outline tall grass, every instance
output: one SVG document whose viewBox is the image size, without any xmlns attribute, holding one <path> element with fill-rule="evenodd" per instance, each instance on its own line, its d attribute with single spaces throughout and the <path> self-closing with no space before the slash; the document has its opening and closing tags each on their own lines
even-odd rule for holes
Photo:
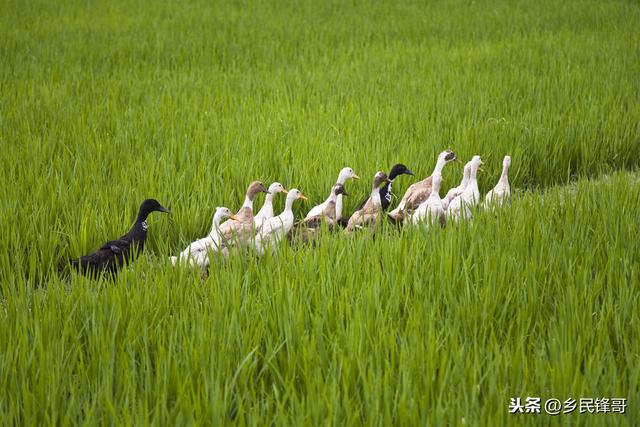
<svg viewBox="0 0 640 427">
<path fill-rule="evenodd" d="M 11 424 L 236 422 L 250 424 L 490 424 L 555 422 L 544 416 L 508 416 L 508 397 L 629 397 L 628 415 L 564 415 L 560 423 L 632 424 L 639 414 L 638 221 L 640 190 L 637 175 L 614 171 L 639 167 L 639 6 L 632 2 L 542 2 L 229 2 L 0 2 L 0 234 L 0 424 Z M 503 154 L 513 155 L 511 185 L 520 189 L 510 207 L 443 230 L 399 231 L 387 226 L 376 235 L 325 236 L 317 249 L 282 246 L 278 254 L 259 259 L 241 254 L 216 262 L 207 281 L 191 271 L 171 269 L 165 259 L 208 230 L 215 206 L 238 207 L 250 180 L 277 181 L 302 189 L 312 202 L 295 207 L 297 217 L 326 196 L 340 168 L 349 164 L 365 180 L 348 184 L 348 213 L 367 192 L 374 172 L 401 161 L 421 176 L 429 175 L 439 150 L 451 146 L 463 159 L 481 153 L 489 171 L 479 179 L 483 193 L 497 181 Z M 152 216 L 148 252 L 113 282 L 73 276 L 67 281 L 55 273 L 60 261 L 88 252 L 127 229 L 141 200 L 153 196 L 176 213 L 172 218 Z M 445 168 L 445 187 L 455 185 L 462 172 L 456 165 Z M 396 192 L 404 191 L 411 179 L 401 177 Z"/>
</svg>

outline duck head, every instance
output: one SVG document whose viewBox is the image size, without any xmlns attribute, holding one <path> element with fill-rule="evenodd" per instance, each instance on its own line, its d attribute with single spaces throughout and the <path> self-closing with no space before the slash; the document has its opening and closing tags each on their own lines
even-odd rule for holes
<svg viewBox="0 0 640 427">
<path fill-rule="evenodd" d="M 137 221 L 140 222 L 145 221 L 149 214 L 155 211 L 166 213 L 171 213 L 171 211 L 161 205 L 157 200 L 153 199 L 145 199 L 142 203 L 139 210 Z"/>
<path fill-rule="evenodd" d="M 455 162 L 460 162 L 457 158 L 456 154 L 450 149 L 444 150 L 446 151 L 441 152 L 438 158 L 440 160 L 441 158 L 444 162 L 457 161 Z"/>
<path fill-rule="evenodd" d="M 390 180 L 394 180 L 397 176 L 404 174 L 410 175 L 414 175 L 415 174 L 404 165 L 405 164 L 398 163 L 393 166 L 390 172 L 389 177 Z"/>
<path fill-rule="evenodd" d="M 344 185 L 340 184 L 336 184 L 333 188 L 333 191 L 336 196 L 341 195 L 345 196 L 349 196 Z"/>
<path fill-rule="evenodd" d="M 384 172 L 380 171 L 378 171 L 375 175 L 373 181 L 373 187 L 374 189 L 379 188 L 384 184 L 386 183 L 390 183 L 391 181 Z"/>
<path fill-rule="evenodd" d="M 356 175 L 352 168 L 348 167 L 345 167 L 340 171 L 338 179 L 338 182 L 341 183 L 345 182 L 348 179 L 355 179 L 357 180 L 361 178 L 357 175 Z"/>
<path fill-rule="evenodd" d="M 473 171 L 474 167 L 476 170 L 485 171 L 481 168 L 484 163 L 481 159 L 479 155 L 475 155 L 469 163 L 470 163 L 470 167 Z"/>
<path fill-rule="evenodd" d="M 269 187 L 268 189 L 268 193 L 271 194 L 276 194 L 281 192 L 287 194 L 288 192 L 281 183 L 277 182 L 273 182 Z"/>
<path fill-rule="evenodd" d="M 270 194 L 269 192 L 260 181 L 253 181 L 249 186 L 247 190 L 246 196 L 249 200 L 253 201 L 256 196 L 261 192 L 265 193 Z"/>
<path fill-rule="evenodd" d="M 511 156 L 507 155 L 506 155 L 503 160 L 503 167 L 504 169 L 508 169 L 510 167 L 511 163 Z"/>
<path fill-rule="evenodd" d="M 216 207 L 216 210 L 214 216 L 214 222 L 217 222 L 218 224 L 223 220 L 227 219 L 237 220 L 237 218 L 228 208 L 224 207 Z"/>
<path fill-rule="evenodd" d="M 301 191 L 297 189 L 294 188 L 289 190 L 287 197 L 287 202 L 293 203 L 292 202 L 299 199 L 303 200 L 307 200 L 307 197 L 303 195 Z"/>
</svg>

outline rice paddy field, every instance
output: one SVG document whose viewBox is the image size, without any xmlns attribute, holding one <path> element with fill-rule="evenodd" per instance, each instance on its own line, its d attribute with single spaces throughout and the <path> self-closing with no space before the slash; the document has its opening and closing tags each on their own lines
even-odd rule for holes
<svg viewBox="0 0 640 427">
<path fill-rule="evenodd" d="M 640 415 L 640 173 L 640 5 L 635 1 L 198 1 L 180 2 L 64 0 L 59 2 L 0 0 L 0 425 L 20 425 L 637 425 Z M 341 167 L 350 166 L 364 179 L 348 182 L 347 214 L 369 191 L 373 174 L 402 161 L 421 178 L 430 175 L 439 152 L 451 147 L 464 162 L 479 153 L 486 164 L 478 179 L 482 195 L 496 184 L 504 154 L 511 155 L 512 204 L 442 229 L 398 229 L 386 223 L 375 233 L 323 235 L 317 247 L 293 247 L 283 242 L 277 254 L 261 258 L 242 252 L 214 260 L 208 278 L 188 268 L 173 268 L 166 259 L 209 230 L 216 205 L 238 210 L 251 180 L 300 188 L 310 200 L 294 205 L 298 219 L 326 197 Z M 146 253 L 114 279 L 58 274 L 58 266 L 126 232 L 141 201 L 154 196 L 174 215 L 151 214 Z M 537 397 L 542 399 L 627 398 L 626 413 L 509 414 L 510 398 Z M 463 167 L 453 163 L 444 168 L 445 190 L 458 184 Z M 414 177 L 398 177 L 393 188 L 401 196 Z M 275 211 L 281 211 L 285 197 L 278 196 Z"/>
</svg>

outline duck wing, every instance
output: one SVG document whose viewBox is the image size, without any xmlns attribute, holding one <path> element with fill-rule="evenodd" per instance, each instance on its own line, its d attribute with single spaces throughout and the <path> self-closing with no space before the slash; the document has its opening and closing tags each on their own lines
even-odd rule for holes
<svg viewBox="0 0 640 427">
<path fill-rule="evenodd" d="M 429 177 L 424 180 L 412 185 L 413 191 L 409 194 L 404 194 L 407 198 L 405 204 L 404 209 L 411 211 L 417 209 L 418 206 L 427 200 L 427 199 L 431 193 L 432 185 L 432 177 Z"/>
<path fill-rule="evenodd" d="M 370 196 L 368 196 L 363 199 L 356 208 L 356 211 L 363 209 L 366 204 L 370 199 Z M 382 194 L 381 197 L 382 199 Z"/>
<path fill-rule="evenodd" d="M 132 242 L 123 238 L 107 242 L 101 246 L 100 250 L 111 250 L 115 254 L 119 254 L 129 250 L 130 246 L 131 246 Z"/>
<path fill-rule="evenodd" d="M 100 249 L 92 253 L 71 261 L 71 265 L 80 272 L 86 274 L 96 274 L 102 271 L 108 271 L 115 274 L 117 271 L 129 258 L 133 248 L 137 249 L 134 253 L 137 258 L 142 249 L 142 244 L 135 244 L 130 240 L 122 238 L 110 241 L 102 245 Z"/>
</svg>

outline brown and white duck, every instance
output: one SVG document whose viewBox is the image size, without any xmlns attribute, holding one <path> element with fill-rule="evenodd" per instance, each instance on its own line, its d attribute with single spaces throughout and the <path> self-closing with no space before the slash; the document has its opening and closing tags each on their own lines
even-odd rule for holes
<svg viewBox="0 0 640 427">
<path fill-rule="evenodd" d="M 349 219 L 346 229 L 347 232 L 352 232 L 358 229 L 370 226 L 376 226 L 380 221 L 380 216 L 382 212 L 382 206 L 380 194 L 380 187 L 389 181 L 387 176 L 383 171 L 379 171 L 374 175 L 372 190 L 370 197 L 363 208 L 355 212 Z"/>
<path fill-rule="evenodd" d="M 269 194 L 269 192 L 260 181 L 254 181 L 249 186 L 246 193 L 244 202 L 240 210 L 235 215 L 235 219 L 230 219 L 221 224 L 219 228 L 221 236 L 227 240 L 235 238 L 241 241 L 248 239 L 253 233 L 253 202 L 257 195 L 262 192 Z"/>
<path fill-rule="evenodd" d="M 448 149 L 439 154 L 436 165 L 431 176 L 424 179 L 409 186 L 399 204 L 397 208 L 388 213 L 388 217 L 394 222 L 401 223 L 404 219 L 406 215 L 412 213 L 419 205 L 427 200 L 431 192 L 433 175 L 442 173 L 444 166 L 451 161 L 458 161 L 455 154 L 452 150 Z"/>
</svg>

